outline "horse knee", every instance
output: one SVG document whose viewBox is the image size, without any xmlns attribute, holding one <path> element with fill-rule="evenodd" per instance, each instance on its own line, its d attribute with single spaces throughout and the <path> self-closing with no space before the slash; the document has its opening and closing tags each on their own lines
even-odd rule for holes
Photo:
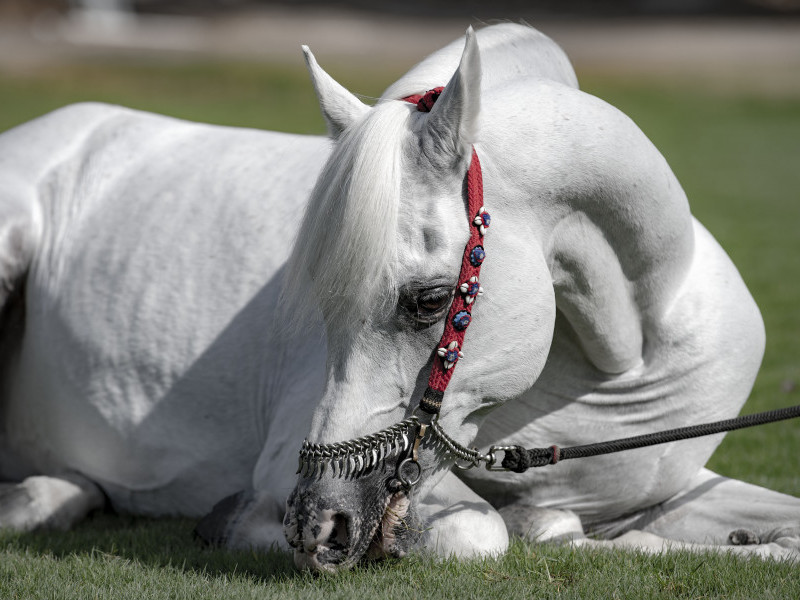
<svg viewBox="0 0 800 600">
<path fill-rule="evenodd" d="M 497 556 L 506 552 L 509 544 L 508 530 L 502 517 L 486 503 L 461 502 L 432 515 L 428 521 L 428 527 L 423 537 L 424 548 L 442 557 L 455 556 L 461 558 L 468 558 L 484 556 Z"/>
<path fill-rule="evenodd" d="M 548 509 L 517 504 L 513 504 L 501 508 L 499 512 L 505 522 L 510 533 L 532 542 L 551 542 L 580 539 L 584 536 L 583 526 L 580 519 L 574 512 L 568 510 Z"/>
</svg>

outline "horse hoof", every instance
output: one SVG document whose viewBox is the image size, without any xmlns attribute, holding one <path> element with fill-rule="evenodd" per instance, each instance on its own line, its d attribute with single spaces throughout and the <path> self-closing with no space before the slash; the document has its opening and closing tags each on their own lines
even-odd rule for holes
<svg viewBox="0 0 800 600">
<path fill-rule="evenodd" d="M 200 520 L 194 530 L 194 537 L 205 545 L 213 547 L 222 547 L 227 545 L 230 529 L 235 523 L 235 519 L 241 512 L 241 507 L 246 499 L 244 491 L 224 498 L 215 505 L 210 513 Z"/>
<path fill-rule="evenodd" d="M 760 539 L 758 535 L 749 530 L 743 529 L 738 529 L 731 532 L 728 537 L 728 541 L 732 545 L 740 546 L 745 545 L 755 545 L 760 543 Z"/>
</svg>

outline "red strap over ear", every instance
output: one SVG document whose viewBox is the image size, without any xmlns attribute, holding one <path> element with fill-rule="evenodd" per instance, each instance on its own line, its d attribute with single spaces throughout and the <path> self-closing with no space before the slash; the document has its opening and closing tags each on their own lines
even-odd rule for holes
<svg viewBox="0 0 800 600">
<path fill-rule="evenodd" d="M 480 269 L 486 255 L 483 245 L 483 237 L 492 219 L 483 207 L 483 191 L 482 172 L 479 159 L 473 146 L 470 165 L 467 174 L 468 215 L 470 230 L 470 238 L 465 248 L 457 288 L 445 324 L 445 328 L 435 354 L 427 388 L 420 402 L 420 409 L 435 415 L 440 410 L 443 396 L 452 376 L 456 363 L 463 355 L 461 351 L 464 341 L 466 330 L 472 319 L 471 311 L 477 296 L 483 291 L 479 279 Z M 416 104 L 420 112 L 429 112 L 444 88 L 438 87 L 423 94 L 408 96 L 403 100 Z"/>
<path fill-rule="evenodd" d="M 421 112 L 430 112 L 434 104 L 444 89 L 442 86 L 431 89 L 424 94 L 417 94 L 403 98 L 406 101 L 417 105 L 417 109 Z"/>
</svg>

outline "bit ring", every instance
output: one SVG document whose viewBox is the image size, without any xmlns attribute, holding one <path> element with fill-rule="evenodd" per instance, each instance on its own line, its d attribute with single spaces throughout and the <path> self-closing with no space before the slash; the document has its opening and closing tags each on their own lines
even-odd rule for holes
<svg viewBox="0 0 800 600">
<path fill-rule="evenodd" d="M 396 471 L 396 477 L 406 489 L 410 488 L 417 484 L 420 481 L 422 473 L 422 468 L 418 462 L 411 457 L 407 457 L 398 464 Z M 408 478 L 404 475 L 403 470 L 407 465 L 412 465 L 417 469 L 416 476 L 412 479 Z"/>
</svg>

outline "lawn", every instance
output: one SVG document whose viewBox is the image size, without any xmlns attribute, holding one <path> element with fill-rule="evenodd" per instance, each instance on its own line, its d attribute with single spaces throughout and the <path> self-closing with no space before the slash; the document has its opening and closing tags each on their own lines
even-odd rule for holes
<svg viewBox="0 0 800 600">
<path fill-rule="evenodd" d="M 800 598 L 800 581 L 794 564 L 742 560 L 716 555 L 667 554 L 653 557 L 631 552 L 578 551 L 571 548 L 515 542 L 507 555 L 498 559 L 435 562 L 419 555 L 404 560 L 371 564 L 348 572 L 317 577 L 294 571 L 288 554 L 278 552 L 266 554 L 202 549 L 191 540 L 192 523 L 182 520 L 153 521 L 101 515 L 69 534 L 43 533 L 20 536 L 0 533 L 0 598 L 152 599 L 292 598 L 315 599 L 401 598 L 454 600 L 524 598 L 575 598 L 586 599 L 637 598 L 723 598 L 749 600 L 755 598 Z"/>
<path fill-rule="evenodd" d="M 620 598 L 724 597 L 729 598 L 800 598 L 798 567 L 715 556 L 670 555 L 649 558 L 635 553 L 602 553 L 515 542 L 508 556 L 495 560 L 433 564 L 423 557 L 372 565 L 352 572 L 317 578 L 294 572 L 287 554 L 233 553 L 202 548 L 192 540 L 192 523 L 183 519 L 154 521 L 100 514 L 70 533 L 0 534 L 0 598 L 165 598 L 282 597 L 327 598 L 390 597 L 493 598 L 507 597 Z M 768 342 L 764 364 L 745 413 L 800 403 L 800 236 L 796 231 L 800 218 L 800 98 L 771 98 L 752 92 L 722 94 L 707 86 L 618 77 L 602 77 L 586 73 L 583 88 L 613 103 L 632 117 L 664 153 L 687 191 L 693 210 L 731 255 L 761 308 L 766 323 Z M 64 104 L 81 100 L 102 100 L 201 121 L 317 134 L 324 129 L 307 76 L 301 70 L 253 63 L 178 64 L 99 61 L 37 69 L 24 74 L 0 73 L 0 131 Z M 800 422 L 787 422 L 729 434 L 709 466 L 719 472 L 800 496 Z M 362 70 L 333 67 L 329 69 L 354 91 L 374 97 L 402 71 L 400 67 Z"/>
</svg>

